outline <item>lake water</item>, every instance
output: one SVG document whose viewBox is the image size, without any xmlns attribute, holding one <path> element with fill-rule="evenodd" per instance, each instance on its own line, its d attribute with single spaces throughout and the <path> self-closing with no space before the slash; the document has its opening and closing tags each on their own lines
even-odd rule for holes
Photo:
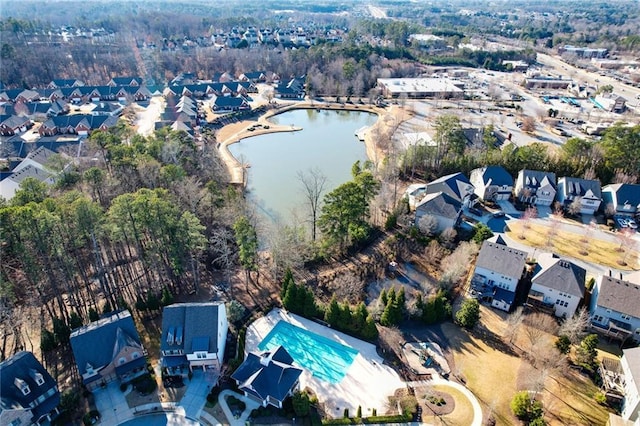
<svg viewBox="0 0 640 426">
<path fill-rule="evenodd" d="M 289 222 L 307 220 L 308 210 L 304 202 L 304 193 L 297 175 L 299 171 L 307 173 L 310 169 L 317 168 L 327 177 L 325 193 L 345 182 L 351 180 L 351 167 L 356 160 L 367 160 L 365 145 L 355 137 L 355 131 L 364 126 L 369 126 L 375 123 L 377 116 L 370 113 L 360 112 L 305 109 L 290 111 L 273 117 L 269 120 L 276 124 L 300 126 L 303 131 L 270 134 L 247 138 L 238 143 L 229 146 L 230 151 L 237 159 L 249 164 L 247 194 L 257 205 L 259 209 L 274 221 Z"/>
</svg>

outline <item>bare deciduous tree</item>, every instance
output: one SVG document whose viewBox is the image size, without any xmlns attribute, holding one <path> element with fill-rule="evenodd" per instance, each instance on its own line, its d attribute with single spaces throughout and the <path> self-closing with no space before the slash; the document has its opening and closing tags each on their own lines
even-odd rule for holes
<svg viewBox="0 0 640 426">
<path fill-rule="evenodd" d="M 419 218 L 417 225 L 419 230 L 425 234 L 429 236 L 434 236 L 438 228 L 438 221 L 436 217 L 432 215 L 426 214 Z"/>
<path fill-rule="evenodd" d="M 432 266 L 438 266 L 443 257 L 446 255 L 447 251 L 445 248 L 443 248 L 437 240 L 431 240 L 427 246 L 424 251 L 424 256 L 428 264 Z"/>
<path fill-rule="evenodd" d="M 447 227 L 440 235 L 440 239 L 443 245 L 449 249 L 451 249 L 454 245 L 457 234 L 456 230 L 450 227 Z"/>
<path fill-rule="evenodd" d="M 565 319 L 562 323 L 557 334 L 567 336 L 573 344 L 578 344 L 585 334 L 585 332 L 590 322 L 590 317 L 587 309 L 583 307 L 576 312 L 574 316 Z"/>
<path fill-rule="evenodd" d="M 320 212 L 321 202 L 321 198 L 327 183 L 327 177 L 317 168 L 312 168 L 306 172 L 298 171 L 297 177 L 302 186 L 302 190 L 311 218 L 311 229 L 312 241 L 316 241 L 317 225 L 318 216 Z"/>
<path fill-rule="evenodd" d="M 522 324 L 524 320 L 524 312 L 523 307 L 519 306 L 508 317 L 506 321 L 506 328 L 503 336 L 509 344 L 513 344 L 515 338 L 518 334 L 520 330 Z"/>
<path fill-rule="evenodd" d="M 442 273 L 440 283 L 443 287 L 449 288 L 449 289 L 456 285 L 468 270 L 472 257 L 476 255 L 478 251 L 478 245 L 472 242 L 462 242 L 451 255 L 447 256 L 441 263 L 441 267 Z"/>
</svg>

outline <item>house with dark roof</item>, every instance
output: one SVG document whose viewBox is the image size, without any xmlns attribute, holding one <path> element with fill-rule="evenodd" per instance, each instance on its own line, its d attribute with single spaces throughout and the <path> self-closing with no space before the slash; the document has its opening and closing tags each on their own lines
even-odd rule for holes
<svg viewBox="0 0 640 426">
<path fill-rule="evenodd" d="M 229 112 L 242 110 L 246 110 L 250 109 L 249 104 L 244 97 L 240 96 L 236 97 L 226 96 L 216 96 L 212 103 L 212 110 L 218 113 L 225 112 Z"/>
<path fill-rule="evenodd" d="M 274 350 L 258 353 L 249 353 L 243 362 L 231 376 L 245 396 L 258 402 L 263 406 L 271 405 L 278 408 L 282 408 L 284 400 L 295 392 L 299 387 L 299 379 L 303 371 L 302 369 L 293 365 L 293 359 L 284 347 L 280 346 Z"/>
<path fill-rule="evenodd" d="M 590 308 L 591 322 L 591 329 L 607 337 L 622 340 L 632 339 L 636 342 L 640 342 L 640 285 L 609 275 L 601 275 L 597 279 L 592 291 Z"/>
<path fill-rule="evenodd" d="M 610 184 L 602 188 L 602 202 L 606 209 L 608 209 L 610 205 L 614 213 L 618 215 L 629 216 L 634 216 L 640 212 L 640 184 Z"/>
<path fill-rule="evenodd" d="M 242 81 L 250 81 L 254 83 L 261 83 L 266 82 L 267 78 L 267 76 L 266 72 L 262 71 L 257 71 L 253 72 L 250 72 L 244 73 L 239 76 L 239 80 Z"/>
<path fill-rule="evenodd" d="M 532 285 L 528 295 L 528 303 L 553 311 L 555 316 L 568 319 L 574 315 L 585 293 L 585 286 L 586 270 L 580 266 L 549 253 L 543 253 L 538 257 L 531 281 Z"/>
<path fill-rule="evenodd" d="M 119 116 L 122 112 L 124 110 L 124 106 L 122 104 L 114 102 L 97 102 L 94 107 L 89 114 L 95 115 Z"/>
<path fill-rule="evenodd" d="M 162 373 L 169 375 L 186 375 L 195 368 L 215 373 L 219 373 L 223 362 L 228 329 L 228 324 L 225 306 L 223 302 L 209 302 L 205 303 L 182 303 L 169 305 L 163 308 L 162 319 L 162 332 L 160 345 Z"/>
<path fill-rule="evenodd" d="M 141 86 L 143 81 L 143 77 L 114 77 L 106 84 L 109 86 Z"/>
<path fill-rule="evenodd" d="M 0 124 L 0 135 L 9 136 L 24 132 L 28 130 L 33 124 L 30 119 L 26 116 L 10 115 L 3 120 Z"/>
<path fill-rule="evenodd" d="M 558 181 L 556 198 L 558 202 L 562 203 L 566 209 L 577 200 L 580 204 L 580 213 L 593 215 L 599 208 L 601 201 L 601 191 L 600 182 L 596 180 L 592 180 L 570 177 L 561 177 Z"/>
<path fill-rule="evenodd" d="M 470 174 L 470 183 L 473 185 L 475 194 L 483 201 L 490 201 L 509 200 L 513 191 L 513 178 L 502 166 L 489 166 L 472 170 Z"/>
<path fill-rule="evenodd" d="M 47 88 L 51 89 L 55 89 L 65 87 L 75 87 L 84 86 L 84 82 L 80 80 L 76 79 L 53 79 L 47 86 Z"/>
<path fill-rule="evenodd" d="M 525 272 L 527 253 L 501 244 L 484 241 L 477 258 L 471 283 L 472 295 L 490 304 L 494 307 L 508 312 L 513 304 L 518 285 Z"/>
<path fill-rule="evenodd" d="M 640 348 L 635 348 L 623 349 L 623 352 L 620 363 L 624 377 L 624 397 L 621 412 L 621 417 L 625 420 L 638 423 L 640 419 Z"/>
<path fill-rule="evenodd" d="M 459 224 L 462 211 L 462 203 L 444 192 L 438 192 L 433 194 L 426 194 L 416 206 L 414 223 L 420 230 L 420 222 L 426 216 L 433 216 L 437 221 L 437 226 L 433 233 L 439 234 L 448 228 L 456 228 Z"/>
<path fill-rule="evenodd" d="M 522 203 L 543 206 L 551 206 L 556 196 L 556 178 L 555 173 L 522 169 L 518 174 L 514 190 L 515 194 Z"/>
<path fill-rule="evenodd" d="M 48 424 L 59 415 L 60 394 L 58 390 L 57 383 L 31 352 L 21 351 L 10 357 L 0 363 L 0 425 L 39 425 Z"/>
<path fill-rule="evenodd" d="M 304 99 L 306 93 L 305 90 L 306 76 L 302 76 L 293 78 L 288 81 L 277 84 L 275 90 L 275 97 L 283 99 Z"/>
<path fill-rule="evenodd" d="M 139 335 L 129 311 L 125 310 L 117 312 L 86 325 L 71 331 L 70 342 L 77 368 L 82 378 L 82 383 L 91 391 L 107 383 L 117 380 L 121 383 L 128 383 L 134 379 L 146 373 L 146 352 L 141 343 Z"/>
<path fill-rule="evenodd" d="M 432 194 L 441 192 L 450 196 L 460 202 L 462 205 L 467 207 L 472 205 L 473 201 L 477 199 L 477 197 L 474 193 L 474 187 L 466 176 L 459 172 L 444 176 L 426 184 L 425 189 L 425 194 Z"/>
</svg>

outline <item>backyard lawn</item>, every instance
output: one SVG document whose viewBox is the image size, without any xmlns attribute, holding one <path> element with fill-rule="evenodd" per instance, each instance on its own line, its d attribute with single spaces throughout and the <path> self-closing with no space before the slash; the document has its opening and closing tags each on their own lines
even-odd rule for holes
<svg viewBox="0 0 640 426">
<path fill-rule="evenodd" d="M 509 223 L 506 234 L 514 240 L 530 246 L 549 250 L 559 254 L 619 269 L 636 269 L 640 268 L 638 263 L 639 253 L 636 245 L 631 238 L 627 244 L 621 240 L 620 242 L 613 242 L 601 240 L 589 235 L 585 236 L 571 232 L 560 230 L 554 225 L 548 226 L 535 223 L 527 224 L 528 228 L 522 229 L 526 224 L 522 221 L 514 221 Z M 626 265 L 618 263 L 623 260 Z M 550 229 L 553 235 L 550 237 Z M 522 235 L 526 238 L 521 239 Z"/>
<path fill-rule="evenodd" d="M 425 409 L 423 409 L 422 421 L 427 424 L 439 426 L 450 425 L 468 425 L 472 423 L 473 419 L 473 408 L 467 397 L 457 390 L 447 386 L 434 385 L 428 388 L 416 388 L 416 396 Z M 454 405 L 452 413 L 441 415 L 436 415 L 428 409 L 423 397 L 428 394 L 431 390 L 445 393 L 453 397 Z"/>
<path fill-rule="evenodd" d="M 451 323 L 442 324 L 442 330 L 449 340 L 449 349 L 453 355 L 455 366 L 452 370 L 454 375 L 461 376 L 466 382 L 467 387 L 475 394 L 482 406 L 485 420 L 492 414 L 498 425 L 511 425 L 519 423 L 510 410 L 510 402 L 514 394 L 519 391 L 528 378 L 523 376 L 531 373 L 533 367 L 524 359 L 519 357 L 507 344 L 503 343 L 501 337 L 505 329 L 505 314 L 494 310 L 485 306 L 481 306 L 481 328 L 471 333 Z M 598 389 L 589 379 L 572 370 L 562 372 L 553 372 L 545 379 L 542 400 L 547 411 L 545 418 L 550 425 L 580 424 L 605 424 L 608 413 L 606 409 L 595 402 L 593 395 Z M 515 341 L 520 348 L 526 348 L 525 338 L 521 334 Z"/>
</svg>

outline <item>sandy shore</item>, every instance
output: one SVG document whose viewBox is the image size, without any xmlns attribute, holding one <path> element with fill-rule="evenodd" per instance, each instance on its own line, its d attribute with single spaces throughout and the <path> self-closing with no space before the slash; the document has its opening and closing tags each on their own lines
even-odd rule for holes
<svg viewBox="0 0 640 426">
<path fill-rule="evenodd" d="M 278 109 L 269 111 L 255 121 L 250 119 L 228 125 L 219 130 L 217 134 L 220 155 L 228 170 L 232 184 L 245 185 L 245 180 L 244 165 L 230 153 L 228 146 L 243 139 L 270 133 L 288 132 L 302 130 L 302 128 L 288 125 L 279 125 L 269 122 L 270 117 L 289 111 L 299 109 L 315 109 L 336 110 L 369 112 L 377 115 L 378 119 L 365 134 L 364 139 L 367 154 L 367 158 L 377 164 L 381 163 L 386 155 L 383 148 L 379 142 L 380 135 L 388 133 L 391 127 L 399 125 L 402 120 L 410 118 L 399 106 L 393 106 L 389 110 L 370 105 L 338 104 L 305 101 L 305 102 L 292 103 Z M 269 125 L 268 129 L 256 125 Z M 249 132 L 250 127 L 255 129 Z"/>
</svg>

